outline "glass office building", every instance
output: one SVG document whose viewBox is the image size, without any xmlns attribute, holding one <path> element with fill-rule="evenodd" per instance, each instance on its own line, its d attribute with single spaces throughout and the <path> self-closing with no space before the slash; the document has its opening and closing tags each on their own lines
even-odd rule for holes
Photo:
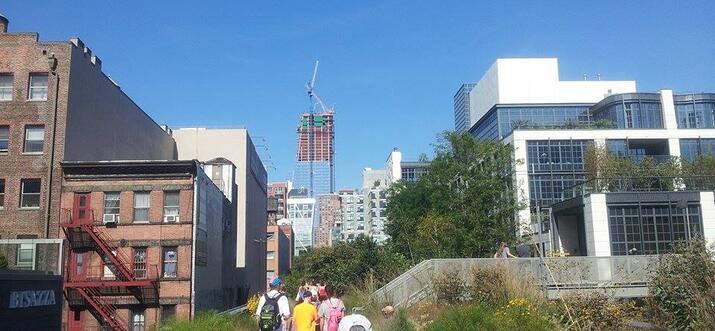
<svg viewBox="0 0 715 331">
<path fill-rule="evenodd" d="M 531 129 L 543 129 L 576 128 L 587 126 L 592 123 L 592 119 L 589 110 L 590 105 L 567 105 L 496 105 L 479 121 L 475 125 L 470 132 L 477 138 L 486 139 L 501 139 L 509 135 L 513 130 L 518 129 L 526 130 Z"/>
</svg>

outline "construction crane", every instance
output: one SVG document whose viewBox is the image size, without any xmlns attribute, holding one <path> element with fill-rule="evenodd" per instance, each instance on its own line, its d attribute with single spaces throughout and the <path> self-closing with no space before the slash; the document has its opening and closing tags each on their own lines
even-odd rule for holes
<svg viewBox="0 0 715 331">
<path fill-rule="evenodd" d="M 317 74 L 319 64 L 319 60 L 315 61 L 314 69 L 311 81 L 306 84 L 307 91 L 311 105 L 310 110 L 311 114 L 313 111 L 313 99 L 314 97 L 321 108 L 324 112 L 334 112 L 334 106 L 330 107 L 326 106 L 315 90 L 315 82 Z"/>
</svg>

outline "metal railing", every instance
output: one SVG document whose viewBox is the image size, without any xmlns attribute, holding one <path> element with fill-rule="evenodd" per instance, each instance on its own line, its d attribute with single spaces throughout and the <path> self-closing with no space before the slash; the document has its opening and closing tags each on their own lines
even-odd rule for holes
<svg viewBox="0 0 715 331">
<path fill-rule="evenodd" d="M 379 302 L 399 306 L 409 306 L 431 295 L 431 288 L 434 280 L 441 274 L 452 273 L 468 283 L 471 279 L 474 268 L 508 268 L 520 282 L 530 283 L 546 292 L 553 297 L 549 291 L 601 289 L 638 288 L 645 291 L 650 278 L 650 271 L 657 264 L 659 256 L 646 256 L 582 257 L 527 258 L 511 259 L 472 258 L 458 259 L 435 259 L 423 261 L 373 293 L 373 298 Z"/>
<path fill-rule="evenodd" d="M 715 176 L 701 176 L 679 177 L 655 176 L 644 176 L 640 177 L 602 177 L 593 179 L 562 190 L 562 200 L 565 200 L 593 193 L 632 192 L 652 192 L 685 191 L 711 191 L 715 190 Z"/>
</svg>

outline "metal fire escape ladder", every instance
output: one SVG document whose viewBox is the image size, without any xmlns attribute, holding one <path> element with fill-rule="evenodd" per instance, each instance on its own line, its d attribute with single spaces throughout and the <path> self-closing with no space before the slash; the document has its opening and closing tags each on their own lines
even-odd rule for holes
<svg viewBox="0 0 715 331">
<path fill-rule="evenodd" d="M 102 299 L 98 289 L 89 287 L 85 287 L 83 288 L 76 288 L 77 292 L 94 308 L 92 311 L 98 321 L 104 321 L 112 330 L 119 331 L 124 331 L 128 330 L 124 322 L 118 316 L 116 307 Z"/>
<path fill-rule="evenodd" d="M 108 243 L 110 239 L 107 235 L 102 232 L 96 230 L 92 223 L 88 223 L 81 226 L 84 231 L 92 238 L 97 248 L 99 248 L 98 252 L 105 261 L 112 262 L 107 264 L 107 265 L 114 273 L 117 278 L 124 281 L 134 280 L 134 275 L 127 267 L 129 264 L 127 260 L 120 251 L 112 250 Z"/>
</svg>

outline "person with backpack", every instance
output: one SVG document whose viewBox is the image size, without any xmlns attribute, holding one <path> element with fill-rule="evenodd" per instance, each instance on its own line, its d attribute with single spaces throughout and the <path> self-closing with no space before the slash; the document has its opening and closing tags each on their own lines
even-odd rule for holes
<svg viewBox="0 0 715 331">
<path fill-rule="evenodd" d="M 276 278 L 269 284 L 270 290 L 259 299 L 259 302 L 255 313 L 258 319 L 258 326 L 260 331 L 288 331 L 291 329 L 288 325 L 291 317 L 288 299 L 280 290 L 282 286 L 282 281 L 280 278 Z"/>
<path fill-rule="evenodd" d="M 319 315 L 320 317 L 321 331 L 338 331 L 338 329 L 340 322 L 344 316 L 345 310 L 345 306 L 341 299 L 337 298 L 335 295 L 335 288 L 329 283 L 325 288 L 326 299 L 321 303 L 318 309 Z"/>
</svg>

